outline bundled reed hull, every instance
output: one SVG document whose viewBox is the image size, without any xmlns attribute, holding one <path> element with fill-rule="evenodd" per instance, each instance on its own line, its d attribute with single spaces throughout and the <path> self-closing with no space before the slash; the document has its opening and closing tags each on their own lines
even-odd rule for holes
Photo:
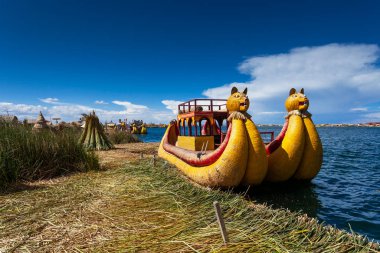
<svg viewBox="0 0 380 253">
<path fill-rule="evenodd" d="M 302 88 L 298 94 L 293 87 L 284 105 L 288 111 L 287 119 L 281 132 L 276 139 L 266 146 L 269 161 L 268 172 L 266 180 L 273 182 L 282 182 L 290 179 L 303 180 L 309 181 L 313 179 L 318 173 L 322 165 L 323 153 L 322 144 L 315 126 L 311 118 L 311 114 L 307 110 L 309 105 L 309 101 Z"/>
<path fill-rule="evenodd" d="M 230 133 L 219 148 L 207 154 L 207 156 L 197 160 L 196 156 L 196 152 L 192 152 L 175 146 L 176 134 L 175 124 L 170 124 L 166 131 L 158 151 L 159 156 L 165 159 L 174 165 L 184 173 L 188 177 L 194 181 L 202 185 L 214 187 L 229 187 L 239 185 L 245 174 L 248 156 L 248 152 L 244 152 L 244 151 L 248 150 L 248 142 L 244 122 L 241 120 L 233 120 L 229 130 Z M 240 149 L 242 152 L 235 152 Z"/>
<path fill-rule="evenodd" d="M 266 154 L 265 146 L 262 140 L 260 133 L 255 125 L 251 119 L 247 119 L 245 123 L 246 128 L 248 136 L 248 158 L 246 170 L 245 174 L 242 181 L 242 184 L 249 185 L 257 185 L 262 183 L 266 176 L 267 172 L 268 164 L 268 160 Z"/>
<path fill-rule="evenodd" d="M 291 178 L 296 171 L 302 158 L 304 146 L 304 142 L 305 138 L 303 122 L 300 116 L 293 115 L 289 119 L 289 125 L 284 138 L 281 144 L 274 152 L 270 154 L 268 158 L 269 162 L 268 167 L 268 172 L 266 180 L 272 182 L 282 182 L 287 180 Z"/>
<path fill-rule="evenodd" d="M 302 160 L 296 172 L 293 177 L 298 180 L 310 180 L 314 178 L 318 173 L 322 165 L 323 157 L 323 150 L 321 141 L 315 126 L 311 118 L 308 117 L 303 119 L 303 121 L 305 128 L 305 143 Z"/>
</svg>

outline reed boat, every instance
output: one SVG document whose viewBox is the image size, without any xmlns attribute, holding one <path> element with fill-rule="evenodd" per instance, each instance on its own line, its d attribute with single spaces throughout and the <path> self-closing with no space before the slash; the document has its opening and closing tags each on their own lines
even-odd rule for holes
<svg viewBox="0 0 380 253">
<path fill-rule="evenodd" d="M 133 134 L 147 134 L 147 128 L 145 123 L 141 120 L 133 120 L 131 124 L 130 131 Z"/>
<path fill-rule="evenodd" d="M 303 87 L 298 93 L 294 88 L 291 88 L 288 97 L 285 102 L 285 107 L 288 112 L 285 122 L 281 131 L 277 137 L 266 146 L 266 151 L 268 155 L 268 172 L 266 177 L 266 181 L 275 182 L 283 182 L 292 179 L 297 180 L 310 181 L 317 175 L 322 165 L 323 157 L 323 150 L 321 141 L 315 126 L 311 118 L 312 116 L 308 111 L 310 101 L 304 93 Z"/>
<path fill-rule="evenodd" d="M 219 99 L 194 99 L 178 105 L 178 112 L 177 119 L 172 121 L 167 128 L 159 147 L 158 155 L 174 165 L 189 178 L 199 184 L 211 187 L 231 187 L 241 185 L 253 185 L 260 184 L 264 179 L 267 172 L 268 162 L 265 147 L 259 132 L 247 111 L 249 107 L 249 100 L 247 96 L 247 89 L 240 93 L 234 86 L 231 91 L 231 95 L 227 100 Z"/>
<path fill-rule="evenodd" d="M 247 111 L 249 107 L 249 100 L 247 96 L 247 89 L 240 93 L 234 86 L 231 91 L 231 95 L 227 100 L 219 99 L 194 99 L 178 105 L 178 112 L 177 119 L 172 121 L 169 125 L 160 144 L 158 152 L 159 156 L 173 164 L 192 180 L 202 185 L 213 187 L 229 187 L 241 185 L 258 185 L 264 181 L 273 182 L 282 182 L 290 180 L 297 180 L 310 181 L 317 175 L 322 165 L 323 155 L 322 144 L 315 126 L 308 111 L 309 101 L 302 88 L 298 93 L 293 87 L 290 91 L 289 96 L 284 103 L 288 113 L 283 128 L 275 139 L 273 131 L 265 132 L 259 132 Z M 270 141 L 264 143 L 261 134 L 271 134 Z"/>
</svg>

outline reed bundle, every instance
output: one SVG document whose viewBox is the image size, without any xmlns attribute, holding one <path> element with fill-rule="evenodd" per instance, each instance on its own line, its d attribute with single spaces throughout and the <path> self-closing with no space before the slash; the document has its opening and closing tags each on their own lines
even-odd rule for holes
<svg viewBox="0 0 380 253">
<path fill-rule="evenodd" d="M 113 146 L 106 136 L 102 125 L 100 124 L 99 119 L 95 114 L 94 110 L 93 112 L 88 115 L 86 115 L 85 126 L 84 130 L 79 140 L 79 141 L 83 146 L 85 148 L 89 150 L 108 150 L 112 148 L 113 148 Z"/>
</svg>

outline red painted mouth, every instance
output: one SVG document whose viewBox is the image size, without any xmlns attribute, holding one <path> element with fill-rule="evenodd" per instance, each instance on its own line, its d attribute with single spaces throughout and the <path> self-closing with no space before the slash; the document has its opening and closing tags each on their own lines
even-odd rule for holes
<svg viewBox="0 0 380 253">
<path fill-rule="evenodd" d="M 247 101 L 243 101 L 245 102 L 240 103 L 240 106 L 247 106 L 248 105 Z"/>
<path fill-rule="evenodd" d="M 300 101 L 299 104 L 300 106 L 305 105 L 309 104 L 308 103 L 308 101 Z"/>
</svg>

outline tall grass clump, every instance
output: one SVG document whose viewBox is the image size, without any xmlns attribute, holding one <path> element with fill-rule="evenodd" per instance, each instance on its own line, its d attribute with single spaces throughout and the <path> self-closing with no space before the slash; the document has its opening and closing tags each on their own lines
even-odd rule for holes
<svg viewBox="0 0 380 253">
<path fill-rule="evenodd" d="M 16 125 L 0 124 L 0 189 L 12 182 L 19 180 L 32 180 L 49 178 L 69 173 L 75 171 L 85 171 L 99 168 L 98 157 L 93 153 L 87 152 L 78 141 L 78 133 L 70 129 L 54 132 L 48 129 L 36 132 L 27 127 L 20 125 Z"/>
<path fill-rule="evenodd" d="M 114 144 L 118 144 L 133 143 L 137 143 L 142 141 L 136 136 L 132 134 L 128 133 L 124 131 L 110 131 L 108 135 L 109 140 Z"/>
</svg>

